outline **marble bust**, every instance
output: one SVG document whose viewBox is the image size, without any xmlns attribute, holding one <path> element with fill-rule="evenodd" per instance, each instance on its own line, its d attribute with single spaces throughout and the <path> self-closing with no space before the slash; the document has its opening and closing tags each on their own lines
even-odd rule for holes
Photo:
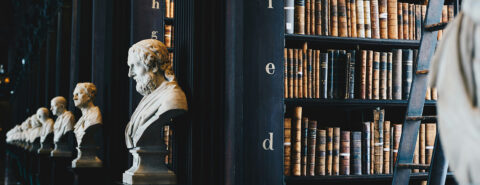
<svg viewBox="0 0 480 185">
<path fill-rule="evenodd" d="M 70 111 L 66 110 L 67 102 L 65 98 L 61 96 L 57 96 L 51 100 L 51 110 L 53 115 L 57 116 L 54 126 L 54 138 L 53 140 L 55 145 L 55 149 L 51 152 L 51 156 L 56 157 L 60 156 L 69 157 L 71 156 L 70 146 L 69 148 L 67 139 L 69 133 L 73 131 L 74 122 L 75 120 L 74 116 Z"/>
<path fill-rule="evenodd" d="M 38 149 L 38 153 L 43 153 L 41 154 L 48 152 L 48 153 L 52 150 L 53 136 L 53 126 L 54 124 L 53 119 L 50 118 L 48 109 L 44 107 L 42 107 L 37 110 L 37 114 L 36 115 L 39 122 L 41 123 L 42 127 L 40 135 L 40 142 L 41 146 L 39 150 Z"/>
<path fill-rule="evenodd" d="M 86 82 L 84 83 L 78 83 L 73 93 L 73 98 L 75 106 L 81 110 L 82 115 L 77 122 L 74 127 L 74 131 L 77 142 L 77 152 L 78 150 L 77 158 L 72 161 L 72 167 L 102 167 L 102 162 L 97 155 L 97 151 L 100 145 L 104 141 L 100 141 L 101 137 L 101 132 L 102 118 L 101 113 L 99 108 L 93 104 L 97 91 L 96 86 L 92 83 Z"/>
<path fill-rule="evenodd" d="M 171 120 L 185 113 L 188 108 L 185 94 L 175 80 L 172 69 L 172 61 L 169 60 L 167 49 L 163 43 L 157 40 L 151 39 L 146 39 L 135 44 L 129 49 L 128 60 L 129 71 L 128 76 L 132 78 L 136 81 L 136 89 L 143 97 L 132 115 L 125 132 L 126 145 L 133 157 L 133 163 L 131 168 L 124 172 L 123 177 L 123 182 L 127 184 L 176 184 L 176 177 L 174 173 L 166 168 L 163 160 L 167 153 L 163 139 L 161 135 L 164 125 L 172 124 Z"/>
<path fill-rule="evenodd" d="M 28 142 L 30 145 L 28 149 L 30 151 L 34 151 L 36 152 L 40 146 L 40 142 L 42 131 L 42 125 L 35 114 L 31 116 L 29 120 L 30 122 L 31 128 L 27 130 L 26 135 Z M 38 142 L 36 142 L 37 140 L 38 138 Z"/>
</svg>

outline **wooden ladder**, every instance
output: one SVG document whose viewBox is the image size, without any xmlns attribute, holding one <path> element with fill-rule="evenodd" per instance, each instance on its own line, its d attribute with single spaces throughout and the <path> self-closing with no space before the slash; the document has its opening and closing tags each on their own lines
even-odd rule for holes
<svg viewBox="0 0 480 185">
<path fill-rule="evenodd" d="M 436 120 L 436 116 L 422 116 L 424 106 L 428 80 L 428 71 L 430 60 L 433 56 L 437 42 L 437 31 L 445 27 L 447 23 L 440 23 L 444 0 L 430 0 L 428 3 L 424 27 L 422 32 L 423 34 L 420 42 L 420 46 L 418 54 L 416 71 L 414 72 L 412 85 L 408 102 L 406 115 L 402 130 L 402 134 L 397 158 L 393 175 L 392 185 L 409 185 L 411 169 L 429 169 L 428 185 L 445 185 L 447 169 L 447 161 L 444 156 L 439 140 L 438 129 L 435 141 L 435 146 L 432 159 L 430 165 L 420 164 L 414 164 L 413 159 L 418 133 L 419 127 L 422 120 Z"/>
</svg>

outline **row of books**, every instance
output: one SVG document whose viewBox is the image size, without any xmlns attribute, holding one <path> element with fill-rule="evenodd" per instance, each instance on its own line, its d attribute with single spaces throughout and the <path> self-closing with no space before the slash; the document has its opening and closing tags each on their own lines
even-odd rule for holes
<svg viewBox="0 0 480 185">
<path fill-rule="evenodd" d="M 167 48 L 169 48 L 173 47 L 174 31 L 174 27 L 171 25 L 165 25 L 164 38 L 164 42 Z"/>
<path fill-rule="evenodd" d="M 420 40 L 421 34 L 427 7 L 425 3 L 410 3 L 413 1 L 391 0 L 285 0 L 285 33 L 292 34 L 323 35 L 328 36 L 353 37 L 383 39 L 393 39 Z M 444 17 L 442 21 L 447 22 L 453 19 L 454 15 L 454 5 L 445 5 L 442 15 Z"/>
<path fill-rule="evenodd" d="M 174 18 L 174 0 L 165 0 L 165 17 L 168 18 Z"/>
<path fill-rule="evenodd" d="M 165 157 L 165 164 L 172 164 L 172 160 L 173 158 L 169 156 L 172 156 L 172 143 L 173 133 L 174 135 L 173 129 L 169 128 L 171 127 L 167 125 L 163 127 L 163 134 L 164 140 L 168 153 Z"/>
<path fill-rule="evenodd" d="M 295 107 L 294 118 L 284 118 L 284 176 L 298 176 L 353 175 L 388 174 L 392 174 L 395 165 L 402 131 L 402 124 L 391 124 L 390 121 L 384 121 L 385 115 L 385 111 L 378 108 L 373 110 L 374 120 L 370 122 L 363 122 L 363 131 L 353 131 L 343 130 L 339 127 L 330 127 L 324 128 L 315 120 L 311 120 L 306 117 L 302 117 L 302 107 Z M 436 133 L 436 124 L 432 123 L 421 124 L 414 156 L 414 163 L 419 164 L 430 164 L 433 153 L 433 149 Z M 415 173 L 424 171 L 418 169 L 411 172 Z"/>
</svg>

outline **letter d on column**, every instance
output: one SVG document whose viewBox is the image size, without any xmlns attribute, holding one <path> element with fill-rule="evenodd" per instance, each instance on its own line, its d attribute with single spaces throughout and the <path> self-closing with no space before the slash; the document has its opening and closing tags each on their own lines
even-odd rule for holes
<svg viewBox="0 0 480 185">
<path fill-rule="evenodd" d="M 265 139 L 262 144 L 264 150 L 273 150 L 271 151 L 275 150 L 273 148 L 273 132 L 269 132 L 269 138 Z M 268 143 L 268 147 L 267 145 Z"/>
</svg>

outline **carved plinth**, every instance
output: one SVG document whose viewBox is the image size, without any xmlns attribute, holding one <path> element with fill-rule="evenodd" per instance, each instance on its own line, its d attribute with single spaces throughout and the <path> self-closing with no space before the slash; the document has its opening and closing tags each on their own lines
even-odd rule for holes
<svg viewBox="0 0 480 185">
<path fill-rule="evenodd" d="M 32 152 L 36 153 L 40 147 L 40 138 L 36 138 L 38 139 L 35 139 L 33 143 L 31 143 L 28 145 L 28 149 L 26 149 L 30 152 Z"/>
<path fill-rule="evenodd" d="M 72 162 L 72 168 L 95 167 L 102 167 L 102 161 L 98 156 L 98 152 L 100 149 L 101 143 L 103 143 L 102 136 L 102 124 L 97 124 L 91 126 L 85 130 L 85 134 L 82 138 L 82 140 L 77 147 L 77 156 Z"/>
<path fill-rule="evenodd" d="M 71 131 L 61 137 L 58 142 L 55 143 L 55 147 L 53 151 L 51 153 L 51 157 L 71 157 L 72 155 L 72 147 L 69 143 L 68 141 L 72 136 L 73 132 Z"/>
<path fill-rule="evenodd" d="M 41 144 L 40 142 L 40 147 L 37 151 L 38 154 L 50 154 L 51 150 L 52 152 L 53 146 L 53 141 L 52 143 L 53 137 L 53 133 L 50 133 L 45 139 Z"/>
<path fill-rule="evenodd" d="M 131 184 L 135 185 L 140 184 L 160 184 L 164 185 L 171 184 L 176 184 L 177 181 L 176 176 L 173 172 L 166 167 L 165 162 L 165 156 L 167 155 L 168 151 L 159 147 L 156 148 L 152 147 L 145 147 L 143 148 L 137 147 L 129 151 L 133 156 L 133 163 L 131 168 L 123 173 L 123 182 L 127 184 Z"/>
</svg>

